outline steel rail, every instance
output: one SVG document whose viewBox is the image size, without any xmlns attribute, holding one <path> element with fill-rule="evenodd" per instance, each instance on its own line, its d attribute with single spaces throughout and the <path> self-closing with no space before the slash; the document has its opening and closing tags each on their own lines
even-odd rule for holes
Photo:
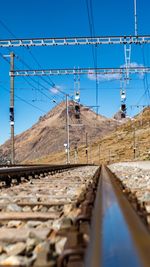
<svg viewBox="0 0 150 267">
<path fill-rule="evenodd" d="M 149 44 L 150 42 L 150 35 L 141 35 L 137 36 L 106 36 L 86 37 L 62 37 L 54 38 L 50 37 L 40 38 L 29 38 L 9 39 L 0 39 L 0 46 L 1 48 L 10 47 L 21 47 L 26 46 L 24 47 L 37 46 L 54 46 L 81 45 L 104 45 L 125 44 Z"/>
<path fill-rule="evenodd" d="M 103 165 L 99 181 L 98 188 L 92 222 L 91 231 L 91 238 L 85 257 L 85 267 L 125 267 L 130 266 L 143 267 L 149 267 L 150 261 L 150 255 L 149 251 L 150 245 L 150 237 L 149 233 L 147 229 L 127 199 L 123 194 L 120 188 L 116 182 L 113 174 Z"/>
<path fill-rule="evenodd" d="M 9 73 L 10 76 L 18 77 L 21 76 L 45 76 L 64 75 L 72 75 L 76 74 L 85 75 L 97 75 L 95 74 L 101 75 L 105 75 L 109 74 L 116 75 L 116 74 L 121 75 L 125 75 L 127 71 L 132 74 L 139 74 L 150 73 L 150 67 L 146 67 L 142 66 L 144 67 L 132 67 L 124 68 L 126 67 L 114 68 L 82 68 L 74 69 L 76 68 L 58 69 L 48 69 L 30 70 L 16 70 L 12 72 Z"/>
<path fill-rule="evenodd" d="M 21 175 L 32 175 L 39 174 L 43 172 L 53 172 L 57 171 L 66 170 L 72 168 L 80 167 L 81 166 L 85 166 L 85 164 L 72 164 L 66 165 L 66 164 L 64 165 L 39 165 L 35 166 L 37 165 L 30 166 L 32 165 L 26 166 L 19 166 L 15 167 L 1 168 L 0 171 L 0 181 L 7 181 L 8 179 L 11 180 L 14 176 L 17 180 L 17 178 L 21 177 Z"/>
</svg>

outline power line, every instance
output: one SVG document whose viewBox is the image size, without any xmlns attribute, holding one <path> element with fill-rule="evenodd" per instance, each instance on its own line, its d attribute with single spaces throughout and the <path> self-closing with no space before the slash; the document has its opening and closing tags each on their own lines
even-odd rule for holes
<svg viewBox="0 0 150 267">
<path fill-rule="evenodd" d="M 26 77 L 23 77 L 23 78 L 30 86 L 38 91 L 43 95 L 49 99 L 52 100 L 52 98 L 51 98 L 43 92 L 43 91 L 36 87 L 32 84 L 30 84 L 32 83 L 28 81 Z M 36 81 L 31 77 L 29 77 L 30 79 L 31 80 L 41 86 L 49 92 L 50 92 L 49 89 L 48 89 L 44 86 Z M 9 60 L 0 53 L 0 54 L 5 61 L 10 65 L 10 64 Z"/>
<path fill-rule="evenodd" d="M 37 88 L 28 81 L 27 80 L 25 77 L 22 78 L 33 88 L 37 90 L 42 94 L 44 95 L 51 100 L 52 99 L 45 94 L 39 89 Z M 46 87 L 32 78 L 33 77 L 29 77 L 31 81 L 39 85 L 49 92 L 50 92 L 48 88 L 47 90 L 47 87 Z M 28 64 L 23 61 L 18 55 L 17 57 L 21 63 L 25 65 L 26 67 L 30 68 Z M 9 64 L 10 64 L 9 60 L 5 57 L 1 54 L 3 53 L 0 53 L 0 54 L 5 61 Z M 10 51 L 11 52 L 10 48 L 6 48 Z"/>
<path fill-rule="evenodd" d="M 41 65 L 35 57 L 33 53 L 33 52 L 30 51 L 32 50 L 28 50 L 31 56 L 40 68 L 42 68 L 42 66 Z M 55 86 L 55 84 L 52 80 L 52 78 L 51 80 L 49 76 L 48 78 L 52 86 Z M 45 82 L 49 83 L 45 80 L 44 78 Z M 31 48 L 29 47 L 28 47 L 29 49 Z"/>
<path fill-rule="evenodd" d="M 32 104 L 26 100 L 15 94 L 14 95 L 15 97 L 25 103 L 31 106 L 36 109 L 45 113 L 46 111 Z M 3 86 L 1 86 L 1 88 L 9 93 L 11 92 L 6 88 Z"/>
<path fill-rule="evenodd" d="M 38 88 L 31 84 L 26 78 L 27 77 L 23 77 L 24 80 L 34 89 L 38 91 L 46 97 L 51 100 L 54 100 L 48 96 L 44 93 L 42 92 L 44 91 L 42 91 Z M 32 78 L 33 77 L 29 77 L 31 81 L 32 80 L 35 84 L 36 83 L 45 89 L 50 93 L 49 89 L 46 88 L 48 87 L 46 87 Z M 8 59 L 9 58 L 4 57 L 4 55 L 0 52 L 1 57 L 10 65 L 10 63 Z M 26 65 L 28 67 L 29 67 L 27 63 L 25 63 L 22 59 L 18 57 L 22 63 Z M 10 51 L 10 50 L 8 47 L 9 51 Z M 62 99 L 61 96 L 60 98 Z"/>
<path fill-rule="evenodd" d="M 17 56 L 17 59 L 25 66 L 30 69 L 31 69 L 30 65 L 25 62 L 21 57 Z M 44 82 L 49 83 L 47 84 L 53 87 L 55 87 L 55 84 L 53 82 L 49 82 L 42 77 L 41 78 Z M 41 67 L 41 65 L 39 64 L 37 65 Z M 35 80 L 34 82 L 36 82 Z"/>
<path fill-rule="evenodd" d="M 14 38 L 17 38 L 13 33 L 1 19 L 0 18 L 0 23 L 6 31 L 10 33 Z"/>
<path fill-rule="evenodd" d="M 33 59 L 37 64 L 41 69 L 41 66 L 37 59 L 36 58 L 33 54 L 29 49 L 28 45 L 27 47 L 24 47 L 24 49 L 26 49 L 29 53 Z M 15 38 L 17 38 L 15 34 L 14 36 L 14 34 L 1 19 L 0 22 L 0 23 L 3 27 L 4 28 Z M 53 87 L 55 87 L 55 86 L 54 82 L 49 78 L 51 77 L 48 77 L 50 81 L 51 82 L 49 82 L 42 77 L 41 78 L 41 79 Z M 30 69 L 32 68 L 23 60 L 22 61 L 20 57 L 20 61 L 26 66 Z M 6 48 L 9 50 L 10 52 L 10 48 Z"/>
</svg>

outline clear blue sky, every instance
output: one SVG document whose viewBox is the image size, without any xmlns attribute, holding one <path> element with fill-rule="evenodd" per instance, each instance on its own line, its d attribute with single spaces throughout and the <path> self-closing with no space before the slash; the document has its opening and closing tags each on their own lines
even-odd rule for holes
<svg viewBox="0 0 150 267">
<path fill-rule="evenodd" d="M 0 2 L 0 39 L 11 38 L 15 36 L 18 38 L 48 37 L 90 36 L 88 16 L 86 4 L 86 0 L 2 0 Z M 17 77 L 15 81 L 15 99 L 15 135 L 32 126 L 37 120 L 54 106 L 51 99 L 55 98 L 58 102 L 62 100 L 63 95 L 59 94 L 54 95 L 50 90 L 49 78 L 45 77 L 46 82 L 39 77 L 31 79 L 27 77 L 26 81 L 22 78 Z M 12 50 L 16 54 L 15 65 L 15 69 L 27 69 L 22 60 L 28 64 L 32 70 L 39 67 L 31 55 L 32 54 L 43 68 L 62 68 L 85 67 L 93 67 L 92 46 L 62 46 L 60 47 L 41 47 L 6 49 L 0 48 L 0 53 L 7 56 Z M 93 12 L 95 31 L 95 35 L 134 35 L 134 21 L 133 0 L 102 0 L 92 0 Z M 0 55 L 0 143 L 2 143 L 10 137 L 9 114 L 9 90 L 10 86 L 9 75 L 9 65 Z M 99 80 L 99 113 L 109 117 L 113 116 L 118 110 L 120 106 L 120 80 L 107 81 Z M 139 111 L 135 108 L 131 110 L 130 106 L 138 104 L 145 105 L 149 103 L 146 96 L 142 97 L 146 86 L 149 86 L 149 75 L 145 78 L 148 80 L 144 83 L 144 79 L 134 74 L 128 86 L 127 84 L 127 101 L 128 115 L 132 115 Z M 98 67 L 118 67 L 124 64 L 124 47 L 120 45 L 106 46 L 97 46 L 97 57 Z M 137 0 L 138 28 L 138 33 L 141 34 L 149 35 L 150 15 L 149 17 L 150 3 L 148 0 Z M 90 80 L 87 76 L 81 76 L 81 102 L 87 105 L 95 105 L 95 81 Z M 132 49 L 131 62 L 136 62 L 137 64 L 150 65 L 149 58 L 150 54 L 149 45 L 139 46 L 133 44 Z M 55 84 L 67 93 L 73 93 L 74 82 L 72 76 L 56 76 L 51 78 Z M 29 104 L 22 101 L 24 98 Z M 31 105 L 37 106 L 37 109 Z M 42 92 L 48 96 L 43 95 Z"/>
</svg>

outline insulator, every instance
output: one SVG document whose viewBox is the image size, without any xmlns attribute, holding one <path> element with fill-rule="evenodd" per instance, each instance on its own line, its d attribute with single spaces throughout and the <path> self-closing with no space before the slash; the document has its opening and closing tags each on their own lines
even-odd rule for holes
<svg viewBox="0 0 150 267">
<path fill-rule="evenodd" d="M 126 99 L 126 95 L 124 91 L 122 91 L 121 94 L 121 99 L 124 100 Z"/>
</svg>

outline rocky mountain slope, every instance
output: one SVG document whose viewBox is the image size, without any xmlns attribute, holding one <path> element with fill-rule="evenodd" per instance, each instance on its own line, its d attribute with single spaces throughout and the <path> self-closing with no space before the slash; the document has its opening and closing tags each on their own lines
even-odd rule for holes
<svg viewBox="0 0 150 267">
<path fill-rule="evenodd" d="M 71 148 L 70 153 L 70 159 L 71 163 L 78 162 L 83 163 L 87 163 L 87 161 L 90 163 L 100 164 L 101 163 L 110 163 L 122 161 L 145 160 L 150 160 L 150 107 L 147 107 L 138 115 L 131 119 L 126 119 L 122 121 L 125 123 L 120 124 L 120 121 L 118 121 L 118 124 L 113 131 L 107 132 L 107 134 L 101 135 L 97 135 L 97 139 L 95 140 L 91 138 L 88 143 L 88 156 L 86 153 L 86 146 L 85 142 L 81 144 L 78 148 L 78 152 L 75 157 L 75 151 L 73 147 Z M 36 162 L 65 163 L 66 156 L 64 151 L 52 154 L 51 154 L 43 158 Z M 108 121 L 105 122 L 107 125 Z"/>
<path fill-rule="evenodd" d="M 66 143 L 66 107 L 64 101 L 54 108 L 44 116 L 40 117 L 39 121 L 26 131 L 20 134 L 15 137 L 15 158 L 17 163 L 24 162 L 30 162 L 39 159 L 39 163 L 41 158 L 56 154 L 60 152 L 64 152 L 64 143 Z M 81 105 L 81 114 L 80 119 L 76 119 L 74 112 L 74 103 L 70 100 L 69 105 L 70 143 L 70 147 L 72 150 L 76 146 L 84 146 L 86 142 L 86 132 L 88 139 L 88 143 L 94 142 L 94 140 L 99 139 L 105 136 L 116 128 L 117 122 L 115 119 L 108 119 L 103 116 L 97 115 L 87 107 Z M 10 139 L 5 144 L 1 146 L 0 150 L 1 148 L 4 157 L 10 156 Z"/>
<path fill-rule="evenodd" d="M 90 150 L 91 156 L 91 162 L 98 164 L 103 162 L 104 163 L 110 163 L 123 161 L 144 160 L 150 160 L 150 107 L 147 107 L 139 114 L 133 118 L 128 120 L 123 124 L 117 127 L 115 131 L 112 132 L 106 136 L 97 140 L 91 144 Z M 84 148 L 81 148 L 79 159 L 82 159 L 82 162 L 86 162 L 86 158 Z"/>
</svg>

